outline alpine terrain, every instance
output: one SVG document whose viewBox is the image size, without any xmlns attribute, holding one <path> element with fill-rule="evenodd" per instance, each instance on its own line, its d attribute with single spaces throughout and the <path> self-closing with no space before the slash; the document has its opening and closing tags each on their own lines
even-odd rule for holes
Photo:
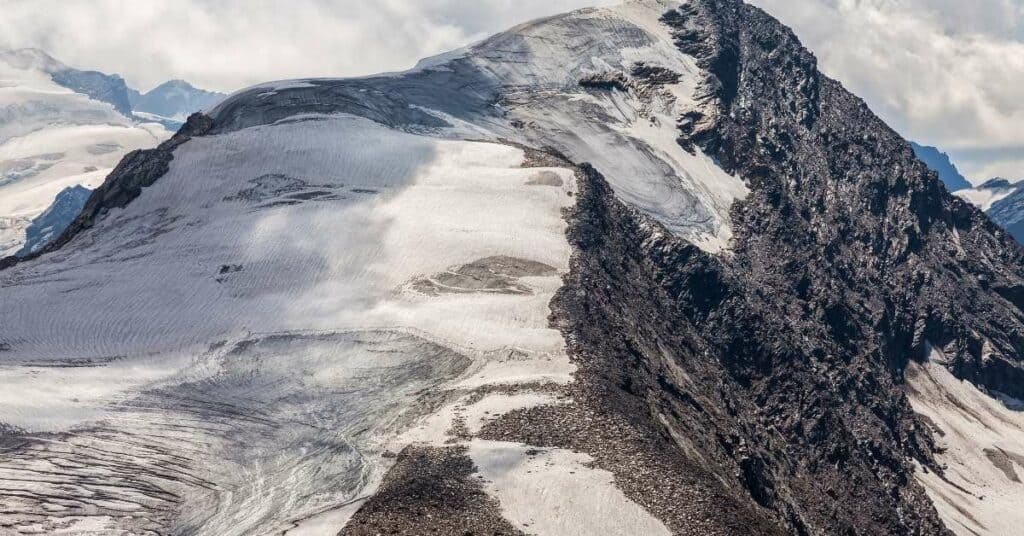
<svg viewBox="0 0 1024 536">
<path fill-rule="evenodd" d="M 77 216 L 93 188 L 100 185 L 116 164 L 130 151 L 155 147 L 179 128 L 188 114 L 211 106 L 225 95 L 196 89 L 184 81 L 168 82 L 143 95 L 128 87 L 121 77 L 93 71 L 82 71 L 66 66 L 39 49 L 0 50 L 0 255 L 25 255 L 42 248 Z"/>
<path fill-rule="evenodd" d="M 171 135 L 158 124 L 133 122 L 125 84 L 122 79 L 92 71 L 79 71 L 66 66 L 38 49 L 0 51 L 0 255 L 12 255 L 27 247 L 32 250 L 37 246 L 26 233 L 33 221 L 51 206 L 60 192 L 70 188 L 94 188 L 99 185 L 123 156 L 131 150 L 153 147 Z"/>
<path fill-rule="evenodd" d="M 408 72 L 353 79 L 314 79 L 269 83 L 237 92 L 204 113 L 192 114 L 178 133 L 154 149 L 130 153 L 108 175 L 64 232 L 33 254 L 0 262 L 0 532 L 16 534 L 407 535 L 1009 535 L 1024 523 L 1024 249 L 980 210 L 950 193 L 904 141 L 836 81 L 827 78 L 789 28 L 739 0 L 638 0 L 539 20 L 419 64 Z"/>
<path fill-rule="evenodd" d="M 950 159 L 949 155 L 934 147 L 928 146 L 924 146 L 911 142 L 912 147 L 916 156 L 931 169 L 937 173 L 940 181 L 944 183 L 949 191 L 956 192 L 972 188 L 973 186 L 959 171 Z"/>
<path fill-rule="evenodd" d="M 1022 181 L 1012 181 L 998 177 L 985 181 L 978 186 L 974 186 L 963 177 L 951 161 L 948 155 L 935 148 L 911 143 L 915 153 L 927 167 L 936 172 L 949 191 L 975 205 L 987 214 L 993 221 L 1001 226 L 1020 242 L 1024 243 L 1024 194 Z"/>
<path fill-rule="evenodd" d="M 956 192 L 957 195 L 974 204 L 984 211 L 998 224 L 1004 228 L 1020 242 L 1024 244 L 1024 193 L 1022 181 L 1018 180 L 1014 182 L 998 177 L 989 180 L 976 187 Z"/>
</svg>

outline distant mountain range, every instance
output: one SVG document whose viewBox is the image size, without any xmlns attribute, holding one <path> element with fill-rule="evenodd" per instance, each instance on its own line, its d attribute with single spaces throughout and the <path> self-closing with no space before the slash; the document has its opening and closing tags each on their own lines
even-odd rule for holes
<svg viewBox="0 0 1024 536">
<path fill-rule="evenodd" d="M 963 176 L 952 162 L 947 154 L 934 147 L 912 143 L 915 154 L 921 160 L 932 170 L 936 172 L 949 191 L 977 206 L 987 213 L 992 220 L 1004 228 L 1020 242 L 1024 243 L 1024 180 L 1013 181 L 999 177 L 990 179 L 976 187 Z"/>
<path fill-rule="evenodd" d="M 196 88 L 184 80 L 172 80 L 159 85 L 145 94 L 132 89 L 127 92 L 133 114 L 143 119 L 156 119 L 163 124 L 176 125 L 174 131 L 183 124 L 188 115 L 196 111 L 208 109 L 227 95 L 220 93 L 212 92 Z"/>
<path fill-rule="evenodd" d="M 187 115 L 210 105 L 224 95 L 196 89 L 184 81 L 170 81 L 143 95 L 128 86 L 121 76 L 71 68 L 39 49 L 0 50 L 0 255 L 26 254 L 43 245 L 50 237 L 60 234 L 69 219 L 75 217 L 89 196 L 84 194 L 99 185 L 123 156 L 133 150 L 153 147 L 179 128 Z"/>
<path fill-rule="evenodd" d="M 81 211 L 93 191 L 81 185 L 75 185 L 64 189 L 59 193 L 50 207 L 31 222 L 26 231 L 26 239 L 24 245 L 17 255 L 22 257 L 38 251 L 64 230 L 67 226 Z"/>
<path fill-rule="evenodd" d="M 912 142 L 910 142 L 916 156 L 921 160 L 931 169 L 937 172 L 941 181 L 946 185 L 947 189 L 951 192 L 972 188 L 973 186 L 959 171 L 950 159 L 948 155 L 935 147 L 925 146 Z"/>
</svg>

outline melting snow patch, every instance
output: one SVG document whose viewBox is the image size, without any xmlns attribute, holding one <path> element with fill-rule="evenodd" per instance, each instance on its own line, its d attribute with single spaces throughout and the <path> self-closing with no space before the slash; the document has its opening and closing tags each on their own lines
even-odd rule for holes
<svg viewBox="0 0 1024 536">
<path fill-rule="evenodd" d="M 501 503 L 503 516 L 526 533 L 541 536 L 591 536 L 597 534 L 609 536 L 622 535 L 669 536 L 671 531 L 640 506 L 628 499 L 615 485 L 612 473 L 591 467 L 591 456 L 560 449 L 540 449 L 514 443 L 474 440 L 470 445 L 470 455 L 484 480 L 486 491 Z"/>
<path fill-rule="evenodd" d="M 933 360 L 924 364 L 911 363 L 907 371 L 909 398 L 916 412 L 924 416 L 935 429 L 936 441 L 945 451 L 936 457 L 946 468 L 944 479 L 933 472 L 919 471 L 915 474 L 929 494 L 941 516 L 951 530 L 962 535 L 986 535 L 999 536 L 1019 533 L 1020 526 L 1024 526 L 1024 461 L 1024 415 L 1002 400 L 995 399 L 982 392 L 971 383 L 959 380 L 943 366 L 936 362 L 941 356 L 933 349 Z"/>
</svg>

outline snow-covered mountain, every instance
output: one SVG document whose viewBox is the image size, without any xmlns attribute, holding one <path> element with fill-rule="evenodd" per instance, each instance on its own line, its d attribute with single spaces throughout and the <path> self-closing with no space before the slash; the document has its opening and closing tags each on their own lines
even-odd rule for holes
<svg viewBox="0 0 1024 536">
<path fill-rule="evenodd" d="M 177 130 L 193 112 L 209 109 L 227 95 L 196 88 L 184 80 L 173 80 L 164 83 L 145 93 L 141 93 L 135 90 L 130 90 L 129 95 L 133 112 L 144 119 L 153 120 L 160 122 L 172 130 Z"/>
<path fill-rule="evenodd" d="M 641 0 L 534 21 L 395 75 L 269 83 L 241 91 L 187 122 L 171 140 L 124 158 L 59 238 L 28 258 L 0 261 L 0 527 L 17 532 L 99 534 L 420 534 L 650 535 L 687 534 L 1011 534 L 1024 520 L 1021 504 L 1024 299 L 1024 250 L 979 210 L 949 193 L 905 142 L 840 85 L 817 71 L 815 58 L 776 20 L 738 0 Z"/>
<path fill-rule="evenodd" d="M 1011 195 L 1019 188 L 1019 184 L 1011 182 L 1002 178 L 993 178 L 976 187 L 973 187 L 956 192 L 957 195 L 980 208 L 988 214 L 995 204 L 1001 201 Z"/>
<path fill-rule="evenodd" d="M 978 186 L 972 185 L 961 175 L 947 154 L 934 147 L 927 147 L 912 143 L 915 153 L 929 168 L 937 173 L 939 178 L 951 192 L 976 206 L 986 213 L 993 221 L 1001 226 L 1020 242 L 1024 244 L 1024 181 L 1013 182 L 999 177 L 988 180 Z"/>
<path fill-rule="evenodd" d="M 27 49 L 0 52 L 0 254 L 9 255 L 23 248 L 27 226 L 51 205 L 60 191 L 73 186 L 97 187 L 123 156 L 131 150 L 152 147 L 170 135 L 161 125 L 131 121 L 124 81 L 117 77 L 69 68 L 41 51 Z"/>
<path fill-rule="evenodd" d="M 154 147 L 180 127 L 188 114 L 211 105 L 224 96 L 196 89 L 182 81 L 168 82 L 143 95 L 128 87 L 120 76 L 70 68 L 39 49 L 0 50 L 0 256 L 28 252 L 45 245 L 38 240 L 60 234 L 84 203 L 82 188 L 92 189 L 98 186 L 125 154 L 133 150 Z M 27 235 L 30 224 L 47 232 Z M 58 192 L 65 192 L 65 198 L 57 198 Z"/>
<path fill-rule="evenodd" d="M 960 196 L 980 206 L 992 219 L 1004 228 L 1020 242 L 1024 244 L 1024 181 L 1012 182 L 997 177 L 974 189 L 962 192 Z"/>
</svg>

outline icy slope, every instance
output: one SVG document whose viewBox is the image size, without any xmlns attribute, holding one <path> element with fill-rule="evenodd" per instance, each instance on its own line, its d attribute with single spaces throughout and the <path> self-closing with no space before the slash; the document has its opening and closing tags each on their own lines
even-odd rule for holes
<svg viewBox="0 0 1024 536">
<path fill-rule="evenodd" d="M 551 449 L 541 458 L 522 442 L 473 439 L 488 420 L 506 412 L 550 403 L 574 377 L 561 333 L 549 325 L 550 303 L 570 263 L 564 211 L 575 203 L 576 171 L 566 160 L 504 140 L 555 146 L 577 158 L 594 158 L 620 181 L 623 197 L 715 251 L 726 246 L 725 211 L 746 188 L 704 156 L 687 153 L 673 142 L 674 119 L 693 101 L 695 66 L 673 48 L 656 21 L 666 7 L 655 3 L 568 15 L 498 36 L 471 53 L 482 62 L 466 75 L 460 65 L 414 70 L 403 93 L 373 92 L 357 105 L 332 96 L 328 109 L 283 104 L 329 84 L 346 89 L 368 81 L 308 81 L 243 91 L 211 112 L 216 130 L 175 148 L 169 171 L 124 208 L 113 208 L 59 250 L 3 272 L 0 301 L 20 306 L 0 309 L 3 397 L 0 420 L 15 429 L 11 452 L 0 461 L 0 479 L 17 505 L 1 522 L 18 530 L 165 530 L 202 534 L 336 533 L 374 491 L 412 442 L 434 454 L 453 447 L 492 483 L 479 489 L 488 509 L 513 527 L 536 534 L 633 534 L 638 526 L 652 534 L 669 534 L 663 523 L 615 486 L 613 473 L 592 466 L 588 453 Z M 507 79 L 502 90 L 534 84 L 538 90 L 508 97 L 509 118 L 496 115 L 493 106 L 459 110 L 386 101 L 444 91 L 419 78 L 454 73 L 479 80 Z M 578 78 L 612 69 L 637 74 L 635 91 L 583 87 Z M 581 57 L 546 40 L 588 41 L 602 35 L 585 61 L 565 74 L 565 62 Z M 641 61 L 675 72 L 653 82 L 637 67 Z M 458 431 L 463 411 L 480 415 L 464 439 Z M 523 60 L 537 64 L 529 73 L 507 70 Z M 373 83 L 403 85 L 402 78 L 384 77 Z M 567 494 L 585 486 L 598 494 Z"/>
<path fill-rule="evenodd" d="M 76 430 L 70 438 L 59 435 L 32 451 L 43 460 L 69 450 L 77 457 L 116 440 L 115 460 L 142 479 L 106 498 L 66 497 L 61 516 L 46 515 L 54 491 L 30 485 L 17 504 L 36 515 L 4 517 L 5 524 L 145 530 L 169 524 L 207 534 L 269 533 L 362 496 L 379 480 L 389 463 L 382 457 L 385 439 L 416 417 L 428 388 L 461 375 L 478 387 L 494 382 L 567 382 L 572 371 L 559 333 L 547 327 L 548 304 L 570 255 L 561 210 L 572 202 L 573 171 L 556 168 L 524 168 L 524 151 L 495 143 L 448 141 L 401 133 L 357 117 L 334 116 L 195 139 L 178 149 L 170 172 L 123 211 L 116 211 L 59 253 L 4 274 L 4 302 L 26 304 L 0 313 L 5 340 L 3 422 L 36 433 Z M 84 467 L 62 471 L 54 482 L 89 491 L 95 478 L 87 458 L 77 458 Z M 174 476 L 157 470 L 165 457 L 195 457 Z M 6 458 L 0 476 L 33 470 L 24 457 Z M 174 497 L 146 497 L 148 486 L 173 487 Z M 168 444 L 152 426 L 171 427 L 180 445 Z M 461 268 L 472 264 L 498 276 L 484 280 Z M 203 455 L 179 446 L 204 444 Z M 51 395 L 42 400 L 37 393 L 44 385 Z M 128 504 L 136 519 L 123 515 Z"/>
<path fill-rule="evenodd" d="M 132 150 L 154 146 L 170 134 L 157 124 L 135 124 L 112 106 L 66 88 L 53 81 L 53 72 L 65 72 L 66 67 L 36 50 L 0 52 L 0 255 L 11 255 L 20 249 L 25 239 L 25 229 L 30 221 L 49 207 L 59 192 L 69 187 L 81 185 L 90 188 L 98 186 L 124 154 Z"/>
<path fill-rule="evenodd" d="M 590 162 L 613 183 L 619 197 L 711 252 L 726 249 L 730 235 L 728 211 L 732 201 L 745 195 L 747 188 L 742 178 L 725 173 L 699 149 L 687 152 L 677 143 L 678 123 L 694 108 L 703 91 L 696 87 L 701 80 L 694 60 L 678 51 L 668 30 L 658 19 L 677 2 L 644 0 L 604 9 L 587 9 L 526 24 L 459 51 L 424 61 L 411 73 L 351 80 L 304 80 L 260 86 L 236 93 L 209 111 L 220 131 L 271 123 L 306 113 L 346 111 L 410 129 L 434 129 L 451 124 L 470 135 L 508 138 L 534 147 L 551 147 L 575 162 Z M 602 77 L 621 78 L 621 84 L 605 85 L 587 82 Z"/>
</svg>

